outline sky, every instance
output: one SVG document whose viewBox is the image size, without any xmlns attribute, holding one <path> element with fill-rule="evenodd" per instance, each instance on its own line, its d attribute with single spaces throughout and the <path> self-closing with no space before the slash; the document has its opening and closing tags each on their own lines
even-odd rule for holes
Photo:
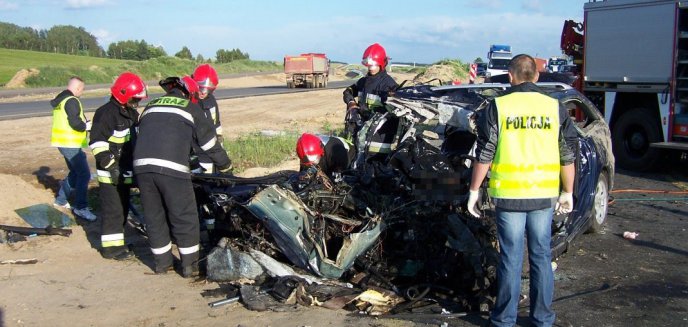
<svg viewBox="0 0 688 327">
<path fill-rule="evenodd" d="M 443 59 L 459 59 L 467 63 L 479 57 L 485 60 L 490 44 L 509 44 L 514 53 L 524 53 L 543 58 L 560 55 L 559 42 L 564 20 L 571 19 L 582 23 L 584 0 L 383 0 L 369 1 L 349 0 L 345 1 L 327 0 L 228 0 L 220 1 L 138 0 L 0 0 L 0 21 L 37 29 L 48 29 L 55 25 L 71 25 L 84 28 L 98 39 L 99 44 L 106 50 L 110 43 L 126 40 L 144 40 L 150 44 L 162 46 L 170 56 L 187 46 L 195 57 L 199 53 L 206 58 L 214 58 L 217 50 L 238 48 L 255 60 L 282 61 L 283 56 L 311 52 L 326 53 L 331 60 L 352 63 L 360 62 L 363 52 L 370 44 L 379 43 L 385 48 L 392 62 L 433 63 Z"/>
</svg>

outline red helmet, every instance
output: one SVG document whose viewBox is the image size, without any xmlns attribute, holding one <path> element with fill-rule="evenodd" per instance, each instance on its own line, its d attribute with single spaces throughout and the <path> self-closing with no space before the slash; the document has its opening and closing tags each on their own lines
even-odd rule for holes
<svg viewBox="0 0 688 327">
<path fill-rule="evenodd" d="M 217 87 L 218 83 L 218 76 L 216 71 L 213 67 L 208 64 L 203 64 L 198 66 L 195 70 L 192 75 L 193 79 L 198 83 L 201 93 L 205 94 L 210 93 Z"/>
<path fill-rule="evenodd" d="M 296 149 L 297 154 L 300 160 L 302 165 L 310 166 L 318 163 L 324 152 L 323 146 L 320 138 L 315 135 L 307 133 L 303 133 L 297 142 Z"/>
<path fill-rule="evenodd" d="M 190 99 L 195 103 L 198 97 L 199 91 L 199 86 L 196 81 L 186 74 L 185 76 L 180 79 L 179 82 L 182 88 Z"/>
<path fill-rule="evenodd" d="M 144 81 L 136 74 L 129 72 L 124 72 L 117 78 L 111 87 L 111 94 L 120 104 L 124 105 L 128 104 L 132 99 L 136 102 L 147 97 L 147 90 Z"/>
<path fill-rule="evenodd" d="M 385 49 L 378 43 L 374 43 L 367 48 L 364 52 L 362 59 L 362 64 L 367 67 L 375 65 L 380 66 L 380 70 L 384 70 L 388 62 L 388 60 Z"/>
</svg>

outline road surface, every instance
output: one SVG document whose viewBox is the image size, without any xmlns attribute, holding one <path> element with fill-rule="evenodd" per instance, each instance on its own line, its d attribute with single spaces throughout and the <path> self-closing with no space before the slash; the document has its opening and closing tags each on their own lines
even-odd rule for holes
<svg viewBox="0 0 688 327">
<path fill-rule="evenodd" d="M 48 100 L 39 101 L 8 103 L 0 103 L 0 120 L 46 116 L 51 114 L 51 107 Z M 286 85 L 272 86 L 252 87 L 238 88 L 218 89 L 213 92 L 218 100 L 255 96 L 280 94 L 313 91 L 322 89 L 310 89 L 302 88 L 288 89 Z M 81 101 L 86 112 L 93 111 L 106 102 L 110 96 L 87 98 L 82 98 Z M 350 81 L 329 81 L 327 89 L 335 89 L 347 87 L 353 82 Z M 143 106 L 150 100 L 159 97 L 163 93 L 155 93 L 151 95 L 140 104 Z M 63 89 L 59 89 L 55 92 L 58 92 Z"/>
</svg>

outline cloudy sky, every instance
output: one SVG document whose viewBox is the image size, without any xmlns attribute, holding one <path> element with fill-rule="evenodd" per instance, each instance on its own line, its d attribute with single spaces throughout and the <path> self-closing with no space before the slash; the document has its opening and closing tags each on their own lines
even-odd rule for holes
<svg viewBox="0 0 688 327">
<path fill-rule="evenodd" d="M 123 40 L 142 40 L 163 47 L 170 56 L 186 45 L 194 56 L 199 53 L 207 58 L 214 57 L 217 50 L 238 48 L 248 53 L 252 59 L 281 61 L 284 55 L 292 55 L 305 52 L 324 52 L 334 61 L 358 62 L 365 47 L 376 42 L 382 44 L 393 61 L 430 63 L 447 58 L 456 58 L 466 61 L 485 56 L 490 44 L 510 44 L 515 53 L 526 53 L 543 57 L 559 55 L 560 33 L 565 19 L 582 21 L 584 0 L 379 0 L 375 1 L 297 0 L 185 1 L 171 0 L 0 0 L 0 21 L 38 29 L 48 29 L 55 25 L 81 26 L 98 38 L 101 45 L 106 50 L 110 43 Z"/>
</svg>

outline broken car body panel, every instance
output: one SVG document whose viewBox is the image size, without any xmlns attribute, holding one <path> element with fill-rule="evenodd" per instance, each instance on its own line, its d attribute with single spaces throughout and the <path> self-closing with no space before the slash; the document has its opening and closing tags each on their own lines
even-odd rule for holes
<svg viewBox="0 0 688 327">
<path fill-rule="evenodd" d="M 328 252 L 338 249 L 329 249 L 324 239 L 320 239 L 312 233 L 313 219 L 327 219 L 323 217 L 315 217 L 309 216 L 304 206 L 292 192 L 276 185 L 272 185 L 263 189 L 250 200 L 246 207 L 254 216 L 264 222 L 278 246 L 293 264 L 313 272 L 319 276 L 330 278 L 340 278 L 343 272 L 350 268 L 356 258 L 367 250 L 378 238 L 382 229 L 382 224 L 371 220 L 360 232 L 347 234 L 344 238 L 334 261 L 328 257 Z"/>
</svg>

